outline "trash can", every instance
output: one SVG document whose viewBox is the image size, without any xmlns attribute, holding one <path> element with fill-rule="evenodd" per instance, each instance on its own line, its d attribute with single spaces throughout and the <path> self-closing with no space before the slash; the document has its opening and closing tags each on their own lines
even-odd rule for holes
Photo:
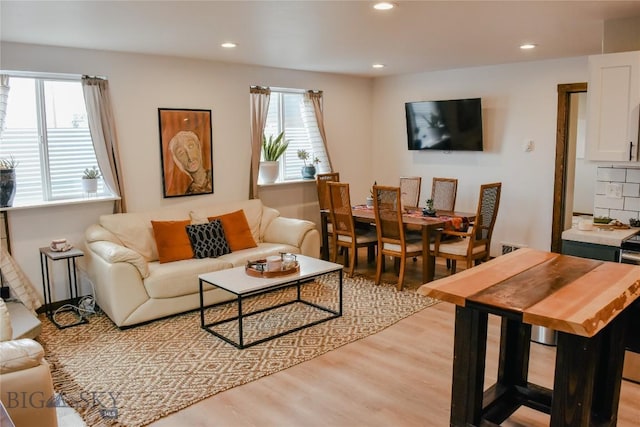
<svg viewBox="0 0 640 427">
<path fill-rule="evenodd" d="M 535 326 L 532 326 L 531 341 L 546 345 L 553 346 L 557 346 L 557 331 L 545 327 L 533 325 Z"/>
</svg>

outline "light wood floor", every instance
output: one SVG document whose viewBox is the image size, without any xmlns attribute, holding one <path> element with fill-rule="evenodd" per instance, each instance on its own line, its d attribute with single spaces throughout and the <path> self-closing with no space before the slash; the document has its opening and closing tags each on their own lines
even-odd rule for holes
<svg viewBox="0 0 640 427">
<path fill-rule="evenodd" d="M 178 426 L 279 426 L 346 426 L 448 426 L 451 382 L 453 344 L 454 308 L 451 304 L 441 303 L 414 314 L 381 332 L 275 374 L 218 394 L 151 424 L 155 427 Z M 556 348 L 532 343 L 529 380 L 534 383 L 551 388 Z M 640 426 L 640 385 L 623 380 L 618 427 Z M 490 317 L 485 387 L 495 383 L 498 353 L 499 318 Z M 547 415 L 523 407 L 502 425 L 512 427 L 525 426 L 530 427 L 547 426 L 550 420 Z M 420 261 L 409 263 L 405 285 L 410 289 L 416 289 L 421 283 Z M 356 272 L 375 277 L 375 264 L 367 266 L 366 259 L 361 258 Z M 446 274 L 445 266 L 437 264 L 436 278 Z M 393 268 L 389 268 L 383 279 L 394 280 Z"/>
</svg>

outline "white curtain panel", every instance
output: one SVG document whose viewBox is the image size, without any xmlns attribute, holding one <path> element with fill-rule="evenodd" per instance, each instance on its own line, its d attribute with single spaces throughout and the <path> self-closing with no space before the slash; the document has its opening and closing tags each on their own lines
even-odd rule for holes
<svg viewBox="0 0 640 427">
<path fill-rule="evenodd" d="M 126 205 L 124 195 L 122 177 L 117 173 L 121 169 L 120 165 L 115 127 L 115 122 L 108 87 L 108 81 L 102 78 L 82 77 L 83 92 L 88 116 L 88 122 L 96 156 L 104 181 L 111 192 L 120 197 L 120 201 L 115 203 L 114 213 L 126 212 Z"/>
<path fill-rule="evenodd" d="M 258 197 L 258 187 L 257 183 L 258 179 L 260 161 L 262 142 L 262 138 L 267 117 L 271 89 L 263 87 L 253 86 L 250 88 L 251 140 L 251 153 L 250 180 L 249 199 L 253 199 Z"/>
</svg>

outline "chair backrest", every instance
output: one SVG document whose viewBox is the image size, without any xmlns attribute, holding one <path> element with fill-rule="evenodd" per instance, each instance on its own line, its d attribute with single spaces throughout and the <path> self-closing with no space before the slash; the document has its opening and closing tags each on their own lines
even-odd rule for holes
<svg viewBox="0 0 640 427">
<path fill-rule="evenodd" d="M 473 231 L 476 242 L 483 241 L 487 244 L 487 249 L 490 242 L 497 215 L 499 206 L 501 191 L 501 183 L 497 183 L 485 184 L 481 185 L 478 207 Z"/>
<path fill-rule="evenodd" d="M 340 235 L 345 235 L 353 237 L 355 234 L 355 229 L 350 198 L 349 183 L 331 182 L 327 182 L 329 197 L 329 208 L 331 220 L 333 227 L 333 233 Z"/>
<path fill-rule="evenodd" d="M 402 207 L 419 207 L 419 202 L 421 187 L 421 180 L 422 178 L 418 176 L 412 177 L 400 177 L 400 189 L 401 195 Z"/>
<path fill-rule="evenodd" d="M 380 247 L 385 243 L 392 243 L 404 245 L 405 238 L 403 220 L 402 221 L 401 192 L 400 187 L 394 187 L 373 185 L 373 191 L 374 207 L 377 233 Z"/>
<path fill-rule="evenodd" d="M 317 189 L 319 205 L 321 210 L 329 209 L 329 194 L 327 190 L 327 182 L 339 182 L 340 180 L 338 172 L 333 172 L 331 173 L 317 174 L 316 178 L 317 185 Z"/>
<path fill-rule="evenodd" d="M 431 197 L 434 203 L 434 208 L 439 211 L 454 211 L 457 193 L 457 179 L 449 178 L 441 178 L 433 177 Z"/>
</svg>

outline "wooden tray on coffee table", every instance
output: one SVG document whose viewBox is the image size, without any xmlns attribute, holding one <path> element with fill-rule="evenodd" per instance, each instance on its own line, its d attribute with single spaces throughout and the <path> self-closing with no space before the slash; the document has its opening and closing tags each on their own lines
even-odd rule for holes
<svg viewBox="0 0 640 427">
<path fill-rule="evenodd" d="M 296 260 L 295 266 L 289 269 L 284 270 L 268 271 L 262 271 L 257 269 L 253 267 L 249 264 L 245 267 L 245 271 L 247 275 L 254 277 L 263 278 L 271 278 L 284 276 L 296 273 L 300 271 L 299 263 Z"/>
</svg>

